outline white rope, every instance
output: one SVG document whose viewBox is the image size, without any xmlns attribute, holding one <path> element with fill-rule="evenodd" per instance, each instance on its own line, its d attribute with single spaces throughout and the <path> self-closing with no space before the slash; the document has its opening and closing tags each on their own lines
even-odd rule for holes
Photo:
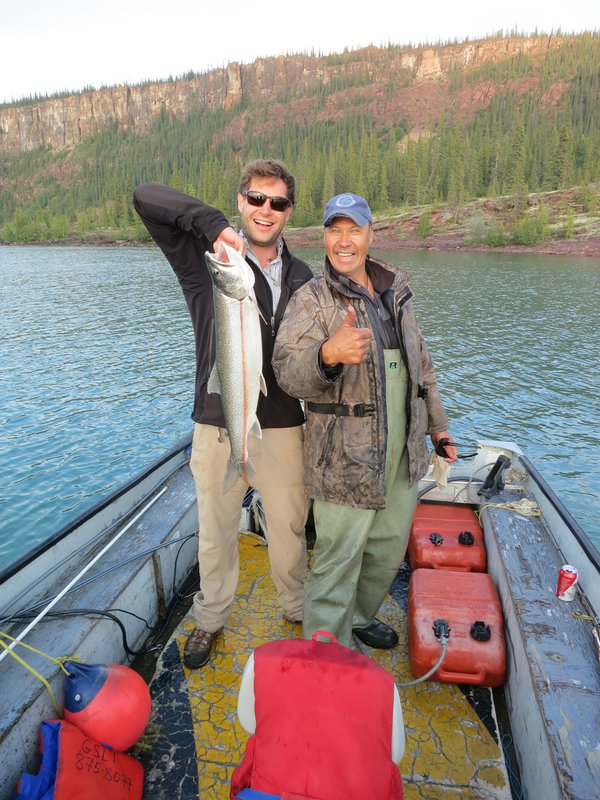
<svg viewBox="0 0 600 800">
<path fill-rule="evenodd" d="M 12 650 L 37 624 L 70 590 L 89 570 L 118 540 L 162 495 L 168 487 L 164 486 L 138 513 L 71 581 L 55 596 L 15 639 L 7 649 L 0 653 L 0 663 L 8 654 L 8 650 Z"/>
</svg>

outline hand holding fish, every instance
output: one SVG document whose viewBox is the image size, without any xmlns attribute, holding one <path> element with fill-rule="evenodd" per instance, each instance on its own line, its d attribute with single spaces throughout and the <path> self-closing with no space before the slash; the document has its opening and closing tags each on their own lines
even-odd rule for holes
<svg viewBox="0 0 600 800">
<path fill-rule="evenodd" d="M 222 243 L 231 247 L 239 252 L 243 256 L 245 256 L 246 245 L 245 241 L 241 235 L 231 227 L 227 227 L 220 232 L 213 244 L 214 252 L 217 253 L 220 245 Z"/>
<path fill-rule="evenodd" d="M 330 367 L 339 364 L 359 364 L 365 361 L 369 351 L 372 335 L 368 328 L 361 328 L 356 326 L 356 309 L 349 304 L 346 317 L 335 333 L 324 342 L 321 349 L 322 362 Z"/>
</svg>

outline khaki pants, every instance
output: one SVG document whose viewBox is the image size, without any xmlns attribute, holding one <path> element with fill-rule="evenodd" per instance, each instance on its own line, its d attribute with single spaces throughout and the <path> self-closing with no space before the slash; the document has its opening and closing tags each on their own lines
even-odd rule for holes
<svg viewBox="0 0 600 800">
<path fill-rule="evenodd" d="M 239 552 L 238 533 L 242 501 L 248 487 L 241 477 L 229 492 L 223 494 L 222 487 L 226 465 L 230 455 L 230 446 L 225 430 L 209 425 L 195 424 L 190 466 L 194 477 L 198 502 L 200 591 L 194 596 L 194 616 L 199 627 L 210 632 L 220 629 L 227 620 L 237 587 L 239 574 Z M 289 428 L 270 428 L 262 431 L 262 440 L 252 435 L 249 439 L 249 454 L 254 466 L 267 525 L 267 539 L 271 573 L 284 614 L 291 619 L 302 619 L 303 589 L 306 567 L 305 526 L 308 508 L 303 479 L 303 430 L 301 425 Z"/>
<path fill-rule="evenodd" d="M 377 511 L 315 501 L 313 509 L 317 537 L 311 567 L 306 581 L 304 611 L 303 636 L 310 639 L 316 630 L 325 630 L 334 634 L 340 644 L 350 647 L 353 627 L 363 627 L 372 621 L 390 588 L 405 555 L 410 527 L 416 506 L 418 486 L 409 487 L 408 454 L 406 448 L 406 409 L 407 375 L 399 350 L 385 350 L 384 354 L 386 367 L 386 396 L 388 429 L 386 459 L 385 509 Z"/>
</svg>

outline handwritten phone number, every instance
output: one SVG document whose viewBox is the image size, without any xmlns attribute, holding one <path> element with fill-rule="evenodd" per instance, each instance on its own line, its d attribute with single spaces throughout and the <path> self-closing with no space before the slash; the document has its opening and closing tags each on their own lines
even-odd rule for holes
<svg viewBox="0 0 600 800">
<path fill-rule="evenodd" d="M 109 782 L 120 783 L 129 790 L 131 789 L 131 778 L 122 773 L 103 764 L 91 756 L 81 753 L 77 753 L 75 765 L 77 769 L 90 773 L 99 775 Z"/>
</svg>

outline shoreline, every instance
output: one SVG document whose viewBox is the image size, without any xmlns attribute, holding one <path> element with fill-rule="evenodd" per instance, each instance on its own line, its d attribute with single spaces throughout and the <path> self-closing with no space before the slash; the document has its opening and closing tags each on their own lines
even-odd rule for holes
<svg viewBox="0 0 600 800">
<path fill-rule="evenodd" d="M 399 237 L 391 233 L 387 227 L 378 230 L 375 222 L 373 250 L 419 250 L 441 252 L 515 253 L 593 258 L 600 259 L 600 235 L 577 236 L 571 239 L 552 240 L 536 245 L 510 245 L 494 246 L 482 244 L 466 244 L 460 235 L 452 236 L 436 235 L 423 239 L 416 237 Z M 77 241 L 73 240 L 48 240 L 25 242 L 0 242 L 0 247 L 14 246 L 19 247 L 38 246 L 89 247 L 156 247 L 152 241 L 130 241 L 123 239 L 109 239 L 100 237 L 96 240 Z M 322 238 L 320 229 L 292 229 L 284 233 L 285 242 L 291 247 L 308 247 L 319 248 L 323 246 Z"/>
<path fill-rule="evenodd" d="M 482 244 L 466 244 L 461 236 L 432 236 L 425 239 L 414 237 L 401 238 L 384 229 L 378 231 L 376 222 L 374 236 L 373 249 L 384 250 L 408 250 L 478 252 L 487 253 L 515 253 L 594 258 L 600 259 L 600 236 L 591 235 L 550 241 L 535 245 L 513 245 L 493 246 Z M 322 247 L 321 235 L 312 230 L 310 232 L 293 229 L 285 233 L 286 242 L 292 247 Z"/>
</svg>

